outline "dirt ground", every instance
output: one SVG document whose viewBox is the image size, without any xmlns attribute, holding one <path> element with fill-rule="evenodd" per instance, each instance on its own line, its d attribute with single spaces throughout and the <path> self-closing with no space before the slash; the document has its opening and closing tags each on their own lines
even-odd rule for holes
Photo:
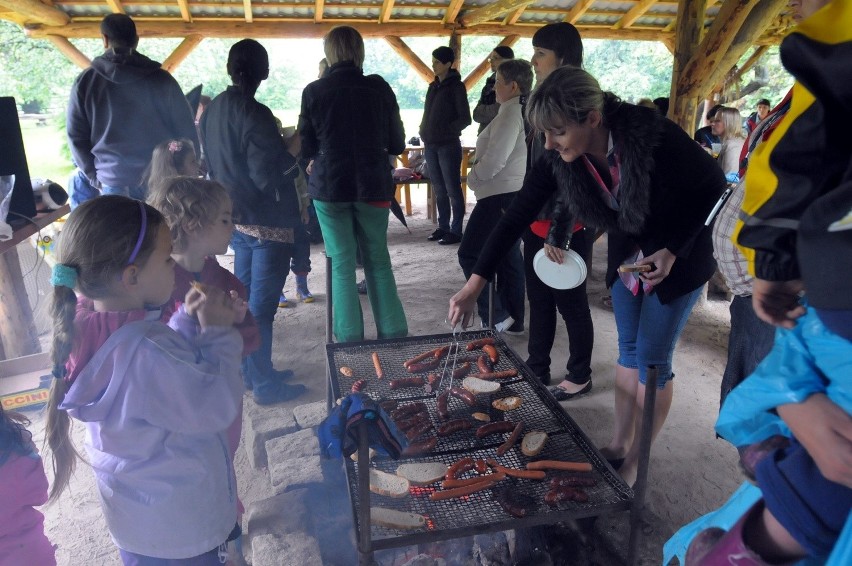
<svg viewBox="0 0 852 566">
<path fill-rule="evenodd" d="M 725 363 L 729 318 L 727 302 L 710 301 L 696 306 L 678 346 L 674 357 L 675 395 L 669 418 L 652 450 L 647 506 L 663 521 L 658 530 L 670 532 L 722 503 L 741 482 L 736 466 L 736 452 L 729 444 L 714 437 L 713 426 L 718 410 L 719 386 Z M 465 283 L 456 255 L 457 246 L 443 247 L 425 239 L 435 226 L 426 217 L 423 189 L 414 189 L 414 215 L 407 218 L 411 234 L 392 217 L 388 232 L 389 246 L 399 291 L 404 303 L 412 336 L 448 332 L 445 321 L 448 298 Z M 275 323 L 274 360 L 278 368 L 295 368 L 297 381 L 308 385 L 309 391 L 289 406 L 325 399 L 325 261 L 322 245 L 312 246 L 313 271 L 308 280 L 316 302 L 279 310 Z M 91 471 L 81 463 L 69 489 L 56 504 L 45 509 L 47 535 L 57 547 L 59 565 L 120 565 L 117 551 L 110 540 L 101 513 Z M 597 242 L 589 285 L 589 295 L 595 326 L 595 345 L 593 359 L 593 390 L 589 394 L 562 404 L 596 444 L 603 445 L 608 441 L 612 425 L 614 366 L 617 355 L 616 332 L 612 312 L 600 301 L 607 293 L 602 280 L 605 267 L 605 240 Z M 266 470 L 253 471 L 243 451 L 239 450 L 236 467 L 241 496 L 246 505 L 272 495 Z M 567 339 L 564 327 L 558 328 L 551 370 L 555 378 L 561 375 L 567 356 Z M 525 358 L 527 336 L 506 336 L 507 342 Z M 362 297 L 368 340 L 376 336 L 366 296 Z M 35 416 L 32 428 L 39 443 L 43 437 L 43 417 Z M 289 278 L 285 289 L 292 298 L 296 283 Z M 78 446 L 82 446 L 82 426 L 75 431 Z M 230 267 L 232 257 L 222 257 L 222 263 Z"/>
</svg>

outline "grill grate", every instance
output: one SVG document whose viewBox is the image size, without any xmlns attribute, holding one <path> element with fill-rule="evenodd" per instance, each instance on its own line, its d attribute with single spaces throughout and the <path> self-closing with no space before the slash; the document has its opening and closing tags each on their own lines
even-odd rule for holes
<svg viewBox="0 0 852 566">
<path fill-rule="evenodd" d="M 433 502 L 427 496 L 437 485 L 412 490 L 408 497 L 397 499 L 371 494 L 370 505 L 417 513 L 427 516 L 427 528 L 416 531 L 402 531 L 376 526 L 371 526 L 371 539 L 377 549 L 448 538 L 480 532 L 555 522 L 566 519 L 597 515 L 609 511 L 627 508 L 633 493 L 600 457 L 585 435 L 521 360 L 500 337 L 489 330 L 460 334 L 460 356 L 470 355 L 463 347 L 468 341 L 492 335 L 500 355 L 495 371 L 517 368 L 519 377 L 501 380 L 501 390 L 494 394 L 478 396 L 479 408 L 473 409 L 452 398 L 450 402 L 451 418 L 465 418 L 475 411 L 486 412 L 494 420 L 524 421 L 525 431 L 540 430 L 549 434 L 545 449 L 533 459 L 521 454 L 519 444 L 501 457 L 496 457 L 496 448 L 508 438 L 508 433 L 477 439 L 473 430 L 482 423 L 474 421 L 474 428 L 439 440 L 436 450 L 426 456 L 399 460 L 377 459 L 372 463 L 375 468 L 393 473 L 400 463 L 438 461 L 449 465 L 466 456 L 485 459 L 494 458 L 507 467 L 522 468 L 531 460 L 552 459 L 590 462 L 598 485 L 584 489 L 589 497 L 588 503 L 566 502 L 554 508 L 544 503 L 544 494 L 548 491 L 551 472 L 543 482 L 510 478 L 498 484 L 496 490 L 508 486 L 532 497 L 536 503 L 536 509 L 523 519 L 513 518 L 501 508 L 489 489 L 463 498 Z M 402 366 L 403 361 L 452 341 L 452 334 L 447 334 L 352 344 L 328 344 L 327 349 L 332 391 L 336 398 L 346 394 L 356 379 L 367 379 L 366 387 L 362 391 L 377 400 L 396 399 L 401 403 L 420 400 L 428 406 L 433 425 L 440 425 L 435 408 L 435 396 L 426 392 L 424 388 L 392 390 L 387 386 L 391 379 L 411 376 Z M 358 519 L 358 471 L 356 463 L 347 460 L 345 464 L 356 523 Z M 504 413 L 491 407 L 491 401 L 509 395 L 521 396 L 523 402 L 518 409 Z M 377 379 L 371 356 L 376 351 L 382 363 L 384 379 Z M 338 372 L 341 365 L 353 369 L 354 378 L 347 378 Z"/>
</svg>

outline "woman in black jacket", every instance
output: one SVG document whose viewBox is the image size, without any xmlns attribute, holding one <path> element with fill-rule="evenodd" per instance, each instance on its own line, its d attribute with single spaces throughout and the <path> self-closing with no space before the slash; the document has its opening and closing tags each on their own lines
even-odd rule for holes
<svg viewBox="0 0 852 566">
<path fill-rule="evenodd" d="M 261 347 L 245 359 L 242 369 L 246 385 L 252 388 L 255 401 L 260 404 L 273 404 L 296 397 L 305 390 L 304 384 L 288 385 L 281 381 L 294 375 L 291 370 L 275 371 L 271 360 L 273 323 L 278 306 L 279 293 L 287 277 L 292 253 L 293 228 L 300 221 L 294 181 L 298 173 L 296 158 L 299 152 L 298 143 L 289 149 L 279 134 L 275 119 L 269 108 L 255 100 L 254 96 L 261 82 L 267 78 L 269 67 L 267 51 L 257 40 L 245 39 L 234 44 L 230 50 L 227 66 L 233 85 L 214 99 L 203 114 L 200 124 L 210 177 L 226 186 L 232 201 L 235 230 L 230 243 L 235 252 L 234 271 L 249 293 L 249 309 L 257 321 L 261 337 Z"/>
<path fill-rule="evenodd" d="M 615 95 L 602 92 L 595 78 L 579 68 L 563 67 L 553 72 L 533 93 L 528 105 L 528 116 L 534 128 L 545 132 L 547 153 L 526 177 L 524 186 L 493 232 L 467 285 L 450 300 L 449 321 L 469 323 L 475 300 L 502 255 L 555 191 L 560 196 L 546 254 L 561 263 L 565 235 L 575 220 L 593 228 L 608 231 L 608 261 L 606 283 L 611 287 L 619 342 L 619 357 L 616 369 L 615 423 L 613 439 L 602 451 L 630 484 L 635 480 L 638 463 L 638 442 L 634 442 L 634 415 L 643 408 L 646 367 L 653 365 L 659 369 L 659 390 L 654 413 L 653 436 L 661 429 L 671 404 L 673 390 L 671 365 L 674 347 L 702 287 L 715 270 L 709 229 L 703 223 L 725 187 L 725 179 L 715 162 L 679 128 L 653 110 L 622 103 Z M 650 272 L 619 274 L 620 264 L 650 265 Z"/>
<path fill-rule="evenodd" d="M 399 155 L 405 148 L 404 132 L 395 95 L 388 84 L 379 75 L 363 75 L 364 46 L 362 37 L 353 27 L 341 26 L 332 29 L 324 38 L 324 51 L 330 68 L 324 77 L 308 85 L 303 92 L 299 127 L 304 157 L 312 160 L 309 166 L 309 194 L 313 199 L 328 254 L 332 261 L 334 334 L 341 343 L 364 340 L 363 316 L 356 288 L 355 268 L 356 247 L 361 250 L 367 284 L 367 291 L 380 339 L 406 336 L 408 332 L 406 317 L 397 290 L 387 246 L 387 230 L 390 202 L 395 190 L 389 156 Z"/>
</svg>

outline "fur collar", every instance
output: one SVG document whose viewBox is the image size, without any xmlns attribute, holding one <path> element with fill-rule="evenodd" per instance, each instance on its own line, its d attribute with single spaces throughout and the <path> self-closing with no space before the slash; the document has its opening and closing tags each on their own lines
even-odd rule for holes
<svg viewBox="0 0 852 566">
<path fill-rule="evenodd" d="M 650 211 L 651 187 L 651 176 L 655 168 L 654 153 L 660 141 L 664 118 L 659 115 L 656 110 L 623 103 L 607 95 L 604 108 L 604 122 L 610 127 L 616 152 L 620 156 L 621 167 L 620 171 L 621 181 L 618 197 L 620 208 L 617 212 L 609 208 L 605 202 L 599 186 L 580 159 L 570 163 L 563 162 L 556 151 L 548 151 L 547 156 L 558 184 L 558 198 L 557 211 L 566 211 L 573 218 L 587 226 L 602 230 L 618 229 L 632 235 L 641 234 Z"/>
</svg>

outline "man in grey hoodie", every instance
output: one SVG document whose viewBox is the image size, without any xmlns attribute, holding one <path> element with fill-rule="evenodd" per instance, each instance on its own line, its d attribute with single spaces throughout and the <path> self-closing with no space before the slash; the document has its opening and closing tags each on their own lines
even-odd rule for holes
<svg viewBox="0 0 852 566">
<path fill-rule="evenodd" d="M 78 76 L 72 88 L 67 114 L 66 130 L 73 159 L 90 183 L 103 194 L 118 194 L 140 199 L 145 199 L 145 188 L 141 182 L 142 173 L 149 162 L 154 147 L 165 139 L 188 138 L 198 146 L 192 111 L 176 80 L 156 62 L 137 52 L 138 37 L 133 19 L 123 14 L 110 14 L 102 20 L 100 29 L 106 52 L 92 61 L 92 65 Z"/>
</svg>

